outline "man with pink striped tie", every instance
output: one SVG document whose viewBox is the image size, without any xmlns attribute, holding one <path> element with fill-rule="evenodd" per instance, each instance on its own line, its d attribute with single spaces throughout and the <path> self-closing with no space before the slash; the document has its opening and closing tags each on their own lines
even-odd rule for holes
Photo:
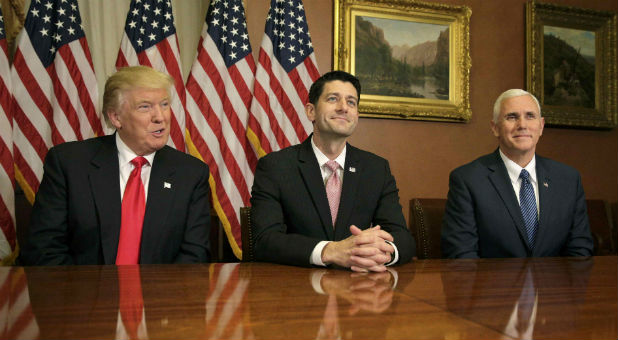
<svg viewBox="0 0 618 340">
<path fill-rule="evenodd" d="M 306 117 L 312 122 L 314 131 L 304 142 L 267 155 L 258 162 L 252 192 L 252 225 L 255 237 L 255 256 L 256 260 L 303 266 L 327 266 L 342 267 L 361 272 L 374 271 L 385 271 L 388 265 L 408 262 L 415 253 L 414 240 L 405 225 L 395 180 L 385 159 L 352 146 L 346 142 L 356 129 L 359 117 L 358 106 L 361 89 L 359 79 L 343 71 L 333 71 L 325 74 L 313 83 L 309 93 L 309 101 L 305 106 Z"/>
</svg>

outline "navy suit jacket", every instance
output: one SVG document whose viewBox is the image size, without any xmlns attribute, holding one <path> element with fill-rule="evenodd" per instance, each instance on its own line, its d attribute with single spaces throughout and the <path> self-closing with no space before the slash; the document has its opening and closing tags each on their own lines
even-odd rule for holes
<svg viewBox="0 0 618 340">
<path fill-rule="evenodd" d="M 539 194 L 539 224 L 534 249 L 529 246 L 523 219 L 518 201 L 503 161 L 497 150 L 493 153 L 479 158 L 452 171 L 450 175 L 448 196 L 442 228 L 442 251 L 445 257 L 454 258 L 474 258 L 568 256 L 592 256 L 593 242 L 590 230 L 584 193 L 579 173 L 574 168 L 536 155 L 536 166 Z"/>
<path fill-rule="evenodd" d="M 50 149 L 44 162 L 44 176 L 38 191 L 32 213 L 28 238 L 20 254 L 20 261 L 27 265 L 108 264 L 114 264 L 118 247 L 121 219 L 121 201 L 118 154 L 114 134 L 83 141 L 64 143 Z M 208 241 L 210 224 L 209 189 L 208 183 L 209 173 L 207 165 L 193 157 L 166 146 L 156 152 L 150 175 L 140 252 L 140 263 L 206 262 L 209 258 L 209 245 Z"/>
<path fill-rule="evenodd" d="M 342 191 L 336 226 L 333 228 L 327 196 L 319 165 L 312 149 L 310 136 L 301 144 L 289 147 L 277 152 L 270 153 L 259 160 L 252 190 L 252 220 L 255 239 L 255 255 L 257 260 L 262 261 L 303 266 L 310 266 L 310 256 L 317 243 L 324 240 L 339 241 L 351 236 L 349 226 L 353 224 L 362 229 L 377 225 L 392 235 L 400 257 L 398 263 L 408 262 L 416 252 L 412 236 L 406 226 L 399 201 L 398 190 L 387 161 L 371 153 L 347 145 Z"/>
</svg>

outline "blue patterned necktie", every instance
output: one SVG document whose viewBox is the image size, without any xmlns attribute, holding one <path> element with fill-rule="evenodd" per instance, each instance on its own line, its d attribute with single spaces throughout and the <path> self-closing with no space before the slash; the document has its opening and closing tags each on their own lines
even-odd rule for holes
<svg viewBox="0 0 618 340">
<path fill-rule="evenodd" d="M 538 222 L 537 213 L 535 193 L 529 178 L 529 173 L 523 168 L 519 177 L 521 178 L 520 197 L 520 206 L 527 233 L 529 243 L 531 248 L 534 248 L 535 239 L 538 226 Z"/>
</svg>

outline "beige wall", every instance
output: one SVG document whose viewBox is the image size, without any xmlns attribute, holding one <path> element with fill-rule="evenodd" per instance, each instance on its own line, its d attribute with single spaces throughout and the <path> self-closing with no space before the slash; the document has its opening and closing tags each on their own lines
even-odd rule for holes
<svg viewBox="0 0 618 340">
<path fill-rule="evenodd" d="M 351 140 L 354 145 L 381 155 L 389 160 L 400 190 L 401 203 L 407 219 L 409 199 L 417 197 L 432 197 L 445 198 L 448 191 L 448 176 L 451 170 L 495 149 L 498 143 L 490 132 L 489 123 L 494 100 L 503 91 L 510 88 L 525 88 L 525 0 L 440 0 L 435 2 L 469 6 L 472 10 L 470 25 L 470 51 L 472 66 L 470 79 L 472 118 L 469 123 L 444 123 L 362 118 L 356 133 Z M 575 167 L 581 172 L 587 198 L 604 199 L 614 202 L 618 200 L 618 130 L 602 131 L 556 128 L 547 127 L 537 147 L 538 154 L 560 161 Z M 332 0 L 304 0 L 306 14 L 321 74 L 332 69 L 332 43 L 333 39 Z M 268 0 L 246 0 L 249 32 L 253 33 L 262 31 L 268 6 Z M 549 2 L 594 9 L 618 12 L 618 2 L 614 0 L 595 1 L 581 0 L 550 0 Z M 261 36 L 253 34 L 251 42 L 254 50 L 258 50 Z"/>
</svg>

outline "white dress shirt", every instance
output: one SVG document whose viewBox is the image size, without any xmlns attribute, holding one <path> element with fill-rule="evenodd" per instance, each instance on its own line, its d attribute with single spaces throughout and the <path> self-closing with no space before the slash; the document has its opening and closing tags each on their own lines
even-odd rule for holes
<svg viewBox="0 0 618 340">
<path fill-rule="evenodd" d="M 529 179 L 531 183 L 534 190 L 536 202 L 537 214 L 538 214 L 540 210 L 539 203 L 539 198 L 538 183 L 536 171 L 536 156 L 534 156 L 530 162 L 523 168 L 513 161 L 511 160 L 500 150 L 499 152 L 502 159 L 505 165 L 515 193 L 519 204 L 520 200 L 520 190 L 522 179 L 519 177 L 522 169 L 526 169 L 529 174 Z"/>
<path fill-rule="evenodd" d="M 130 175 L 134 168 L 133 164 L 130 162 L 136 157 L 138 157 L 122 140 L 116 132 L 116 144 L 118 151 L 120 186 L 121 200 L 122 200 L 127 182 Z M 154 158 L 156 152 L 143 156 L 149 163 L 142 165 L 141 176 L 142 182 L 144 186 L 145 198 L 146 203 L 147 198 L 149 179 Z"/>
</svg>

